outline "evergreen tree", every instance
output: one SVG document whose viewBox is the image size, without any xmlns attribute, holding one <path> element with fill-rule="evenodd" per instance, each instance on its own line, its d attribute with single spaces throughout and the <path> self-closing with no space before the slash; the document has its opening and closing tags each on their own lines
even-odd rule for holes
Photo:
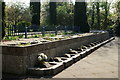
<svg viewBox="0 0 120 80">
<path fill-rule="evenodd" d="M 85 1 L 81 2 L 79 2 L 76 0 L 74 10 L 74 31 L 76 32 L 80 32 L 84 33 L 89 32 L 90 28 L 90 27 L 87 21 L 86 9 L 86 5 Z"/>
<path fill-rule="evenodd" d="M 40 2 L 32 2 L 32 0 L 29 1 L 31 1 L 30 4 L 31 11 L 32 15 L 32 19 L 31 23 L 33 27 L 33 31 L 34 31 L 38 30 L 40 23 L 40 10 L 41 12 L 40 7 L 41 6 Z"/>
<path fill-rule="evenodd" d="M 94 22 L 95 14 L 95 6 L 93 1 L 92 6 L 92 10 L 93 8 L 92 13 L 92 21 L 91 26 L 93 27 L 94 26 Z"/>
<path fill-rule="evenodd" d="M 5 2 L 2 2 L 2 40 L 4 38 L 5 34 Z"/>
<path fill-rule="evenodd" d="M 50 2 L 49 4 L 50 8 L 49 9 L 50 17 L 49 22 L 50 20 L 50 25 L 56 25 L 57 24 L 56 21 L 57 23 L 56 19 L 57 21 L 56 16 L 56 2 Z"/>
<path fill-rule="evenodd" d="M 100 8 L 99 2 L 96 3 L 97 15 L 97 25 L 96 29 L 99 30 L 100 30 L 100 10 L 99 6 Z"/>
</svg>

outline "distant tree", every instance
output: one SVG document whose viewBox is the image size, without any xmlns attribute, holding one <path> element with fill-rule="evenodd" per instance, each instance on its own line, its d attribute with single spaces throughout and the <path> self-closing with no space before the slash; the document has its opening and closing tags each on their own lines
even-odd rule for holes
<svg viewBox="0 0 120 80">
<path fill-rule="evenodd" d="M 30 24 L 31 20 L 30 8 L 26 6 L 26 8 L 24 3 L 11 3 L 11 5 L 6 5 L 5 11 L 6 15 L 5 21 L 6 23 L 6 25 L 11 25 L 9 24 L 16 25 L 21 22 L 23 21 L 28 23 L 29 22 Z"/>
<path fill-rule="evenodd" d="M 101 14 L 101 22 L 102 26 L 101 24 L 101 29 L 102 29 L 106 30 L 110 25 L 111 21 L 110 21 L 109 16 L 110 16 L 109 12 L 110 4 L 112 3 L 108 3 L 108 0 L 104 1 L 106 2 L 101 3 L 100 7 L 102 11 L 100 13 L 104 12 L 105 13 Z M 109 24 L 109 20 L 110 22 Z"/>
<path fill-rule="evenodd" d="M 57 20 L 56 13 L 57 15 L 56 8 L 56 2 L 50 2 L 49 5 L 50 6 L 49 11 L 50 17 L 49 22 L 50 20 L 50 25 L 56 25 L 57 24 Z"/>
<path fill-rule="evenodd" d="M 40 19 L 40 25 L 49 25 L 50 23 L 49 19 L 50 21 L 49 13 L 49 2 L 48 2 L 41 4 L 41 9 L 40 16 L 41 14 Z"/>
<path fill-rule="evenodd" d="M 86 9 L 86 5 L 85 1 L 83 2 L 77 2 L 77 0 L 76 0 L 74 10 L 74 28 L 75 26 L 74 31 L 76 32 L 80 32 L 84 33 L 89 32 L 90 28 L 90 27 L 87 21 Z"/>
<path fill-rule="evenodd" d="M 2 40 L 4 38 L 5 34 L 5 2 L 2 2 Z"/>
<path fill-rule="evenodd" d="M 61 2 L 57 3 L 57 24 L 59 25 L 66 26 L 70 25 L 73 26 L 74 20 L 74 11 L 73 13 L 74 7 L 72 3 L 62 2 L 63 3 L 59 3 Z"/>
</svg>

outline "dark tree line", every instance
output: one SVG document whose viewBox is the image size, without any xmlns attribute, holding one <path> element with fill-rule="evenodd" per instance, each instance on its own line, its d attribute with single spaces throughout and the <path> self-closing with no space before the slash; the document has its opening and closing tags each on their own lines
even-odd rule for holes
<svg viewBox="0 0 120 80">
<path fill-rule="evenodd" d="M 74 27 L 75 25 L 74 31 L 77 32 L 81 32 L 86 33 L 84 32 L 89 32 L 90 28 L 88 22 L 87 22 L 86 7 L 86 3 L 84 2 L 76 2 L 74 8 L 75 8 L 74 13 Z M 30 0 L 30 6 L 31 10 L 32 18 L 31 24 L 33 27 L 41 25 L 40 24 L 40 13 L 41 9 L 40 11 L 41 7 L 39 6 L 41 6 L 40 2 L 33 2 L 33 0 Z M 57 21 L 56 14 L 57 14 L 56 9 L 56 2 L 50 2 L 49 5 L 50 6 L 49 11 L 50 15 L 49 19 L 50 25 L 57 25 Z M 3 20 L 4 18 L 4 4 L 6 3 L 1 4 L 3 5 Z M 3 27 L 3 38 L 5 34 L 4 29 L 4 25 Z M 3 26 L 4 24 L 4 19 L 3 21 Z M 33 31 L 37 31 L 35 30 L 33 29 Z"/>
<path fill-rule="evenodd" d="M 88 23 L 86 12 L 86 8 L 87 6 L 85 1 L 83 0 L 83 2 L 79 2 L 76 0 L 74 7 L 74 32 L 80 32 L 85 33 L 90 31 L 90 27 Z M 29 0 L 31 1 L 30 4 L 31 12 L 32 16 L 32 20 L 31 23 L 33 27 L 38 26 L 39 28 L 40 24 L 40 17 L 41 7 L 41 3 L 39 2 L 31 2 L 34 0 Z M 49 21 L 50 25 L 56 25 L 60 22 L 57 22 L 57 15 L 56 17 L 57 13 L 57 9 L 56 11 L 57 6 L 56 2 L 50 2 L 49 5 L 49 12 L 50 16 L 49 17 Z M 100 30 L 101 29 L 100 22 L 101 21 L 100 16 L 101 15 L 100 12 L 100 6 L 99 2 L 95 2 L 97 3 L 93 3 L 92 9 L 93 9 L 92 13 L 92 17 L 90 18 L 92 18 L 91 22 L 92 20 L 91 26 L 95 25 L 94 24 L 95 16 L 95 12 L 94 10 L 96 9 L 97 22 L 96 29 Z M 4 18 L 5 12 L 4 13 L 5 4 L 3 1 L 2 6 L 2 15 L 3 13 L 2 22 L 3 28 L 1 29 L 3 29 L 2 33 L 2 37 L 4 37 L 5 33 L 4 26 L 5 26 L 4 22 Z M 105 13 L 104 26 L 107 27 L 107 22 L 108 10 L 108 6 L 107 8 L 108 3 L 106 1 L 106 5 L 104 9 L 105 9 Z M 116 32 L 120 32 L 118 30 L 119 27 L 116 27 Z M 118 18 L 118 24 L 117 22 L 118 26 L 119 26 L 119 20 Z M 35 31 L 37 30 L 32 30 Z"/>
<path fill-rule="evenodd" d="M 86 33 L 84 32 L 89 32 L 90 28 L 88 23 L 87 20 L 86 9 L 86 5 L 85 1 L 83 2 L 76 2 L 75 5 L 74 9 L 75 7 L 74 14 L 74 27 L 75 25 L 74 31 L 77 32 L 81 32 Z M 57 15 L 56 10 L 56 2 L 51 2 L 49 3 L 50 9 L 49 7 L 50 18 L 49 23 L 50 21 L 50 25 L 57 25 L 57 22 L 56 13 Z M 31 2 L 31 5 L 29 6 L 33 7 L 32 13 L 33 12 L 34 13 L 38 13 L 35 15 L 33 13 L 32 21 L 31 23 L 34 25 L 36 22 L 36 25 L 40 25 L 41 24 L 37 21 L 41 21 L 38 19 L 40 19 L 38 15 L 41 15 L 39 14 L 40 12 L 38 6 L 41 6 L 36 2 Z"/>
</svg>

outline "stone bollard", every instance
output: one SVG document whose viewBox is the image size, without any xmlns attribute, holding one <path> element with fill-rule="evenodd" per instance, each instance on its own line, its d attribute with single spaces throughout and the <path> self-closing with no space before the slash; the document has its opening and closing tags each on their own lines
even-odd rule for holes
<svg viewBox="0 0 120 80">
<path fill-rule="evenodd" d="M 44 38 L 45 34 L 45 27 L 43 25 L 42 30 L 42 35 Z"/>
<path fill-rule="evenodd" d="M 27 28 L 29 27 L 25 27 L 25 38 L 27 38 Z"/>
</svg>

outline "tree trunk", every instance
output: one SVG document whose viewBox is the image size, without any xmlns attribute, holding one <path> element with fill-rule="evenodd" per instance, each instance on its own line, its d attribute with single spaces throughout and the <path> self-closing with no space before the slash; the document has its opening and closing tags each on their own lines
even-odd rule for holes
<svg viewBox="0 0 120 80">
<path fill-rule="evenodd" d="M 117 17 L 118 15 L 116 23 L 117 24 L 115 32 L 116 32 L 116 35 L 120 37 L 120 6 L 119 8 L 120 4 L 119 6 L 120 2 L 120 1 L 118 2 L 117 3 L 116 9 L 117 11 Z"/>
<path fill-rule="evenodd" d="M 40 23 L 40 6 L 41 6 L 40 2 L 32 2 L 32 0 L 29 1 L 31 1 L 30 4 L 31 11 L 32 15 L 32 21 L 31 22 L 33 30 L 34 31 L 38 30 Z"/>
<path fill-rule="evenodd" d="M 105 11 L 105 20 L 104 29 L 107 29 L 107 23 L 108 11 L 108 4 L 106 0 Z"/>
<path fill-rule="evenodd" d="M 99 2 L 97 2 L 97 7 L 96 5 L 97 11 L 97 28 L 95 29 L 100 30 L 100 11 L 99 6 Z"/>
<path fill-rule="evenodd" d="M 90 28 L 89 24 L 88 26 L 86 11 L 86 5 L 85 1 L 83 2 L 77 2 L 76 0 L 75 5 L 74 9 L 75 7 L 74 12 L 74 31 L 76 32 L 80 32 L 84 33 L 89 32 Z"/>
<path fill-rule="evenodd" d="M 4 21 L 5 17 L 5 2 L 2 2 L 2 40 L 4 38 L 5 34 L 5 19 Z"/>
<path fill-rule="evenodd" d="M 94 12 L 95 8 L 94 2 L 93 1 L 92 7 L 93 11 L 92 12 L 92 21 L 91 25 L 93 28 L 94 24 L 94 19 L 95 15 L 94 17 L 95 10 Z"/>
<path fill-rule="evenodd" d="M 49 9 L 50 17 L 49 22 L 50 20 L 50 25 L 56 25 L 57 23 L 56 19 L 57 21 L 56 16 L 56 2 L 50 2 L 49 4 L 50 8 Z"/>
</svg>

